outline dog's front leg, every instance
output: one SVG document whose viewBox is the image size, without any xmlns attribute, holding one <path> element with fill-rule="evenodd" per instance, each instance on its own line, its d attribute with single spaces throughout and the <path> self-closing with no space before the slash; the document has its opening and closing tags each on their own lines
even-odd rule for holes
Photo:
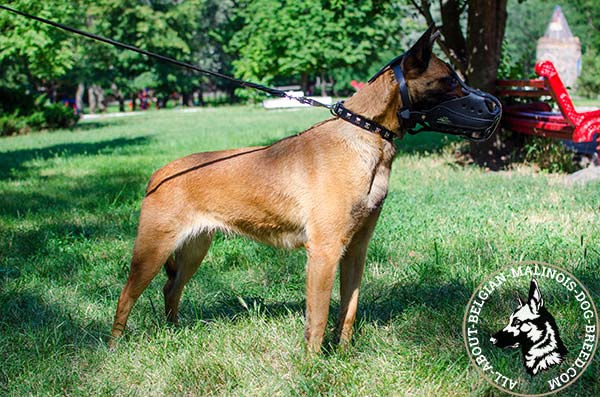
<svg viewBox="0 0 600 397">
<path fill-rule="evenodd" d="M 311 243 L 307 244 L 307 255 L 308 259 L 307 264 L 306 289 L 306 314 L 305 337 L 308 350 L 312 352 L 319 352 L 321 347 L 324 333 L 327 323 L 331 293 L 337 267 L 343 248 L 341 242 L 338 244 L 317 244 Z"/>
<path fill-rule="evenodd" d="M 340 307 L 336 330 L 336 334 L 340 345 L 345 346 L 349 344 L 352 334 L 357 310 L 359 291 L 360 286 L 365 263 L 368 245 L 380 213 L 382 209 L 378 208 L 367 218 L 363 226 L 356 232 L 346 250 L 340 262 Z"/>
</svg>

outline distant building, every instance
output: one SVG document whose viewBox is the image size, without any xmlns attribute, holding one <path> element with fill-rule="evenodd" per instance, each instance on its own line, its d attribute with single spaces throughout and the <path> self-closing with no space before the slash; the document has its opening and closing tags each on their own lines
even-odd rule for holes
<svg viewBox="0 0 600 397">
<path fill-rule="evenodd" d="M 560 6 L 556 6 L 552 15 L 551 20 L 543 37 L 538 40 L 536 52 L 536 61 L 545 60 L 549 60 L 553 62 L 566 87 L 573 87 L 581 70 L 581 44 L 578 37 L 574 37 L 563 13 Z"/>
</svg>

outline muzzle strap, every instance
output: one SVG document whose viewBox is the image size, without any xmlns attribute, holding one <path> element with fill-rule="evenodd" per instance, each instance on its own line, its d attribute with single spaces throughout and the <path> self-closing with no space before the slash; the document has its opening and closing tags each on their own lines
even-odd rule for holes
<svg viewBox="0 0 600 397">
<path fill-rule="evenodd" d="M 407 85 L 406 80 L 404 74 L 402 70 L 402 61 L 392 65 L 393 73 L 394 71 L 395 78 L 399 86 L 400 97 L 402 105 L 398 112 L 398 117 L 401 122 L 403 126 L 410 130 L 416 126 L 416 122 L 412 119 L 411 114 L 411 106 L 409 94 Z"/>
</svg>

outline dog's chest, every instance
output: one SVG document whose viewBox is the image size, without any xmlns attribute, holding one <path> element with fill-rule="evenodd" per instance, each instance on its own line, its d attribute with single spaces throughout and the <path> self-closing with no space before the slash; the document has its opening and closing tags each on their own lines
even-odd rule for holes
<svg viewBox="0 0 600 397">
<path fill-rule="evenodd" d="M 373 171 L 366 202 L 367 209 L 371 211 L 380 207 L 383 203 L 388 193 L 389 181 L 391 170 L 391 165 L 395 152 L 395 148 L 392 144 L 383 148 L 382 154 Z"/>
<path fill-rule="evenodd" d="M 369 191 L 366 202 L 366 206 L 369 211 L 376 209 L 382 205 L 387 195 L 389 183 L 390 168 L 380 165 L 375 172 L 373 176 Z"/>
<path fill-rule="evenodd" d="M 388 192 L 391 160 L 389 161 L 380 161 L 371 171 L 368 181 L 364 188 L 366 193 L 362 196 L 362 199 L 355 203 L 353 210 L 353 217 L 356 219 L 364 218 L 382 206 Z"/>
</svg>

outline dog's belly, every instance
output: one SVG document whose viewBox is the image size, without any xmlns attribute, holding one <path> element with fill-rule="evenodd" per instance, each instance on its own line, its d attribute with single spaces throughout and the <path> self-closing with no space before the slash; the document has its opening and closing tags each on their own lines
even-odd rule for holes
<svg viewBox="0 0 600 397">
<path fill-rule="evenodd" d="M 280 248 L 291 249 L 298 248 L 305 244 L 307 239 L 304 227 L 293 222 L 288 219 L 278 219 L 274 216 L 256 216 L 259 214 L 254 213 L 248 216 L 242 216 L 232 219 L 224 219 L 218 214 L 198 213 L 188 222 L 187 226 L 182 229 L 178 237 L 178 246 L 191 239 L 201 233 L 210 233 L 218 231 L 228 234 L 236 234 L 245 236 L 256 241 Z"/>
<path fill-rule="evenodd" d="M 267 217 L 260 219 L 236 219 L 228 229 L 239 234 L 246 236 L 254 240 L 276 247 L 290 249 L 297 248 L 303 245 L 306 241 L 306 234 L 304 228 L 298 225 L 292 223 L 285 220 Z"/>
</svg>

